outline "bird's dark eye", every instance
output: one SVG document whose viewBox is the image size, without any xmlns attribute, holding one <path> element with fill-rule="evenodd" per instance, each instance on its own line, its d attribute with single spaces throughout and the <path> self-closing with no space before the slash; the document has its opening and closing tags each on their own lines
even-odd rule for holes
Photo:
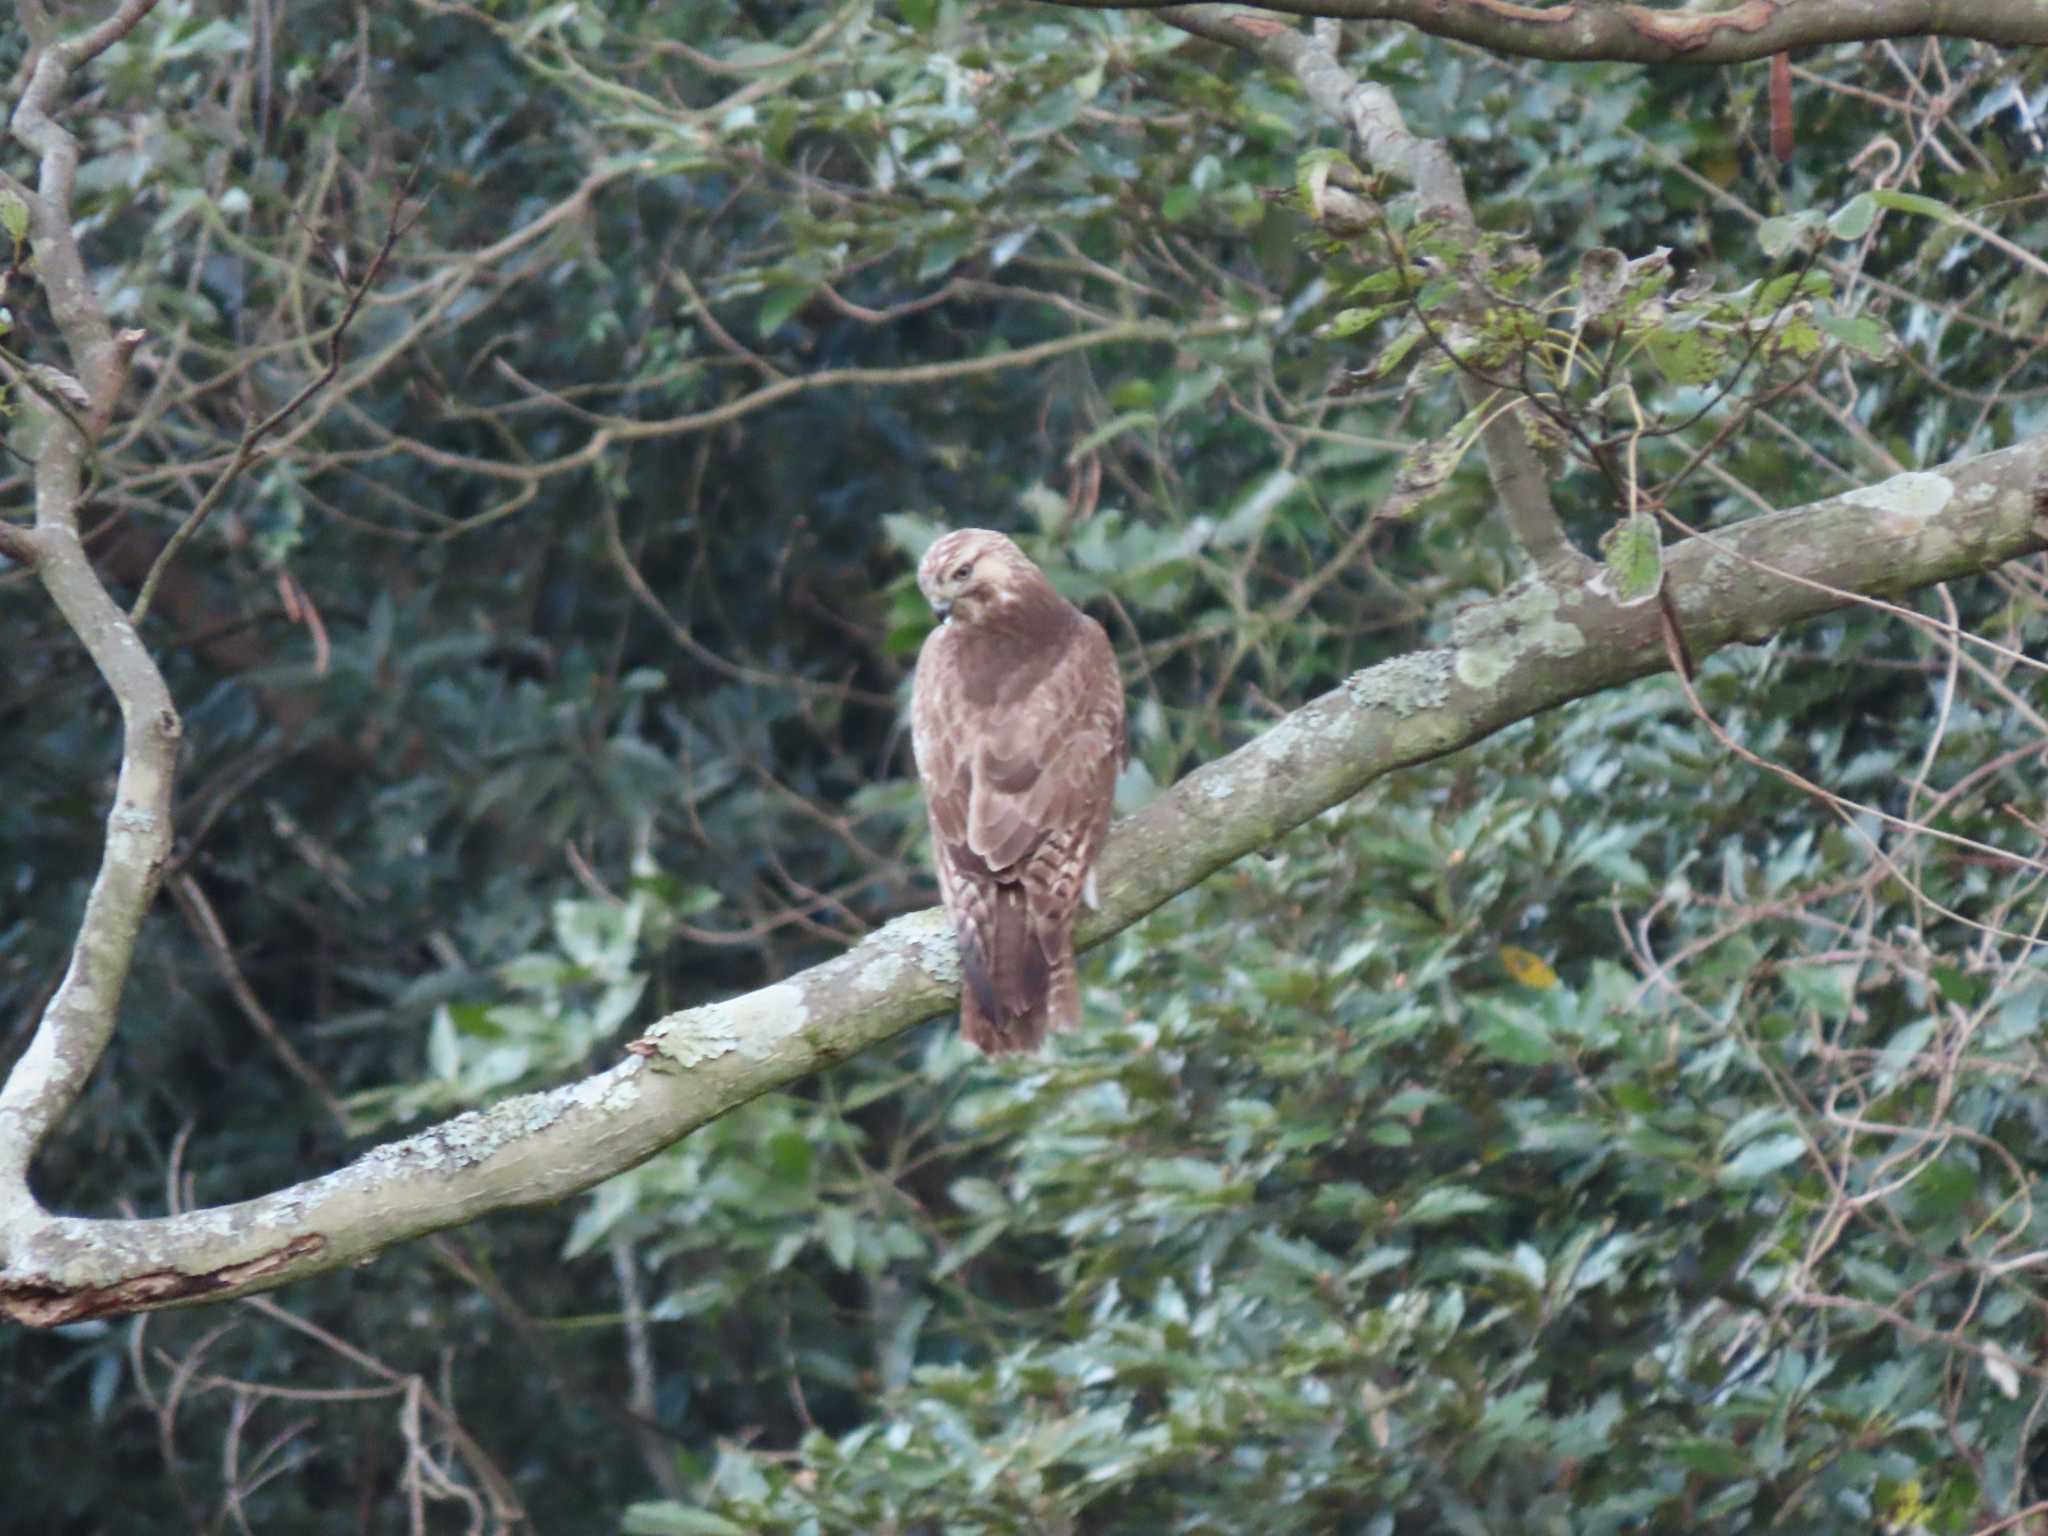
<svg viewBox="0 0 2048 1536">
<path fill-rule="evenodd" d="M 963 581 L 971 575 L 974 567 L 974 561 L 967 561 L 958 566 L 952 573 L 951 579 L 955 581 Z"/>
</svg>

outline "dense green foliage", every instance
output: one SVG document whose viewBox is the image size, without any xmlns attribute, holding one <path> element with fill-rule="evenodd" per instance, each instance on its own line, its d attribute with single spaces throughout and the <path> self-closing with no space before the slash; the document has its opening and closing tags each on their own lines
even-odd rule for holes
<svg viewBox="0 0 2048 1536">
<path fill-rule="evenodd" d="M 1864 1530 L 1917 1496 L 1954 1523 L 2024 1470 L 2033 1391 L 2010 1397 L 1974 1368 L 1968 1348 L 2025 1356 L 2034 1323 L 2022 1291 L 1982 1283 L 1953 1253 L 2012 1251 L 2028 1192 L 1997 1157 L 1919 1144 L 1940 1122 L 2038 1164 L 2042 1129 L 1990 1074 L 2027 1070 L 2045 991 L 2038 979 L 2016 988 L 1973 1046 L 1972 1080 L 1946 1110 L 1913 1055 L 1926 1040 L 1927 977 L 1874 982 L 1814 954 L 1809 922 L 1760 914 L 1689 963 L 1687 995 L 1665 992 L 1614 960 L 1613 917 L 1673 900 L 1715 915 L 1675 926 L 1686 940 L 1782 894 L 1868 867 L 1852 839 L 1814 839 L 1801 797 L 1764 795 L 1747 803 L 1748 832 L 1705 859 L 1671 803 L 1727 793 L 1727 771 L 1689 750 L 1683 706 L 1667 687 L 1504 738 L 1465 764 L 1474 787 L 1415 778 L 1364 796 L 1119 938 L 1102 973 L 1101 1027 L 1050 1067 L 972 1084 L 946 1109 L 944 1130 L 864 1131 L 848 1169 L 874 1169 L 818 1215 L 813 1240 L 872 1287 L 883 1416 L 844 1435 L 812 1435 L 798 1464 L 728 1451 L 712 1478 L 728 1527 L 639 1515 L 635 1530 L 874 1530 L 938 1519 L 971 1487 L 976 1530 L 1736 1529 L 1794 1518 L 1806 1529 Z M 1829 1250 L 1814 1231 L 1832 1196 L 1814 1153 L 1886 1213 Z M 1848 1135 L 1804 1106 L 1866 1084 L 1892 1132 Z M 1925 1325 L 1972 1316 L 1966 1344 L 1904 1337 L 1875 1316 L 1916 1285 Z M 880 1175 L 966 1141 L 991 1146 L 948 1186 Z M 1518 982 L 1500 964 L 1499 935 L 1570 958 L 1565 978 Z M 705 1227 L 703 1205 L 648 1184 L 641 1204 Z M 1573 831 L 1557 809 L 1606 787 L 1606 815 Z M 1954 1460 L 1946 1408 L 1983 1462 Z M 1652 793 L 1614 780 L 1617 749 Z M 925 1076 L 957 1088 L 957 1066 L 940 1061 Z M 1839 1321 L 1812 1306 L 1823 1295 L 1851 1308 Z"/>
<path fill-rule="evenodd" d="M 152 919 L 116 1048 L 37 1176 L 52 1206 L 160 1212 L 285 1186 L 418 1119 L 587 1070 L 660 1012 L 776 979 L 932 896 L 899 714 L 924 615 L 906 571 L 937 525 L 1006 526 L 1111 627 L 1133 702 L 1132 803 L 1356 668 L 1444 637 L 1459 606 L 1518 572 L 1434 332 L 1554 400 L 1556 494 L 1581 545 L 1654 567 L 1654 508 L 1707 527 L 2021 439 L 2048 424 L 2046 60 L 1953 44 L 1839 50 L 1799 83 L 1799 156 L 1782 170 L 1760 148 L 1762 71 L 1533 66 L 1375 28 L 1343 54 L 1456 155 L 1489 246 L 1495 304 L 1457 315 L 1433 281 L 1465 256 L 1394 186 L 1355 231 L 1316 218 L 1343 140 L 1281 73 L 1142 17 L 999 3 L 291 6 L 164 1 L 76 103 L 82 230 L 115 319 L 153 333 L 97 471 L 95 558 L 127 597 L 254 421 L 320 376 L 342 317 L 337 379 L 281 428 L 170 572 L 146 628 L 188 721 L 178 867 L 231 935 L 235 968 L 306 1065 L 292 1072 L 237 1001 L 186 894 Z M 3 1337 L 10 1500 L 44 1530 L 398 1529 L 417 1488 L 451 1528 L 493 1476 L 540 1528 L 699 1532 L 1979 1530 L 2041 1499 L 2042 1160 L 2041 783 L 2039 566 L 1823 623 L 1707 665 L 1700 698 L 1737 744 L 1854 802 L 1838 811 L 1717 743 L 1668 679 L 1601 697 L 1384 784 L 1171 904 L 1087 964 L 1089 1026 L 1040 1062 L 988 1065 L 938 1025 L 723 1119 L 569 1209 L 492 1222 L 252 1306 Z M 0 570 L 0 1026 L 10 1059 L 57 981 L 99 847 L 118 719 L 85 658 L 24 574 Z M 32 360 L 52 343 L 24 264 L 0 344 Z M 6 460 L 0 514 L 26 505 L 26 473 Z M 1927 614 L 1995 643 L 1957 648 Z"/>
</svg>

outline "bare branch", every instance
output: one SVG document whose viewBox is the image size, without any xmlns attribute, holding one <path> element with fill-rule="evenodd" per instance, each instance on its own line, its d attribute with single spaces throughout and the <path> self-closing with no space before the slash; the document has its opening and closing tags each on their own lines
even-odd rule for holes
<svg viewBox="0 0 2048 1536">
<path fill-rule="evenodd" d="M 1184 325 L 1174 321 L 1131 321 L 1080 332 L 1023 347 L 958 360 L 884 367 L 845 367 L 783 377 L 723 403 L 684 415 L 650 420 L 584 413 L 602 426 L 583 445 L 556 458 L 529 464 L 518 464 L 444 451 L 415 440 L 390 437 L 411 455 L 436 466 L 525 484 L 597 463 L 615 444 L 690 435 L 724 426 L 797 394 L 850 386 L 899 387 L 948 382 L 1032 366 L 1080 350 L 1133 342 L 1170 341 L 1243 332 L 1249 323 L 1236 316 Z M 458 532 L 477 523 L 472 519 L 448 531 Z M 376 423 L 364 420 L 360 424 L 376 432 Z"/>
<path fill-rule="evenodd" d="M 1764 59 L 1780 52 L 1843 43 L 1928 35 L 1958 37 L 2011 46 L 2048 44 L 2048 11 L 2008 0 L 1743 0 L 1722 9 L 1664 8 L 1599 0 L 1537 6 L 1514 0 L 1248 0 L 1256 10 L 1299 16 L 1406 23 L 1421 31 L 1505 54 L 1564 61 L 1682 62 L 1720 65 Z M 1049 0 L 1076 9 L 1165 11 L 1183 9 L 1170 0 Z"/>
<path fill-rule="evenodd" d="M 85 386 L 95 405 L 117 391 L 122 357 L 106 316 L 93 292 L 72 232 L 72 200 L 79 153 L 76 138 L 51 115 L 76 70 L 128 34 L 154 7 L 157 0 L 125 0 L 118 10 L 89 33 L 44 47 L 10 123 L 11 135 L 40 157 L 37 194 L 26 198 L 37 256 L 38 275 Z"/>
<path fill-rule="evenodd" d="M 331 1120 L 345 1131 L 347 1126 L 346 1112 L 324 1077 L 301 1055 L 259 999 L 236 960 L 226 930 L 209 899 L 190 872 L 177 873 L 171 884 L 172 895 L 191 928 L 201 941 L 242 1013 L 258 1031 L 286 1069 L 314 1095 Z"/>
<path fill-rule="evenodd" d="M 8 522 L 0 521 L 0 555 L 25 566 L 32 566 L 36 557 L 36 546 L 27 536 L 26 531 Z"/>
<path fill-rule="evenodd" d="M 958 994 L 957 952 L 943 915 L 930 911 L 897 920 L 839 957 L 748 995 L 660 1019 L 619 1066 L 561 1089 L 516 1097 L 388 1145 L 327 1176 L 241 1204 L 147 1220 L 89 1220 L 0 1204 L 0 1313 L 38 1326 L 213 1299 L 269 1288 L 370 1257 L 389 1245 L 501 1209 L 562 1199 L 642 1160 L 725 1111 L 947 1011 Z M 1564 585 L 1539 576 L 1456 617 L 1451 644 L 1371 668 L 1284 717 L 1251 745 L 1199 769 L 1114 831 L 1099 877 L 1103 908 L 1083 925 L 1082 942 L 1098 943 L 1204 878 L 1396 769 L 1435 759 L 1554 706 L 1664 669 L 1669 652 L 1658 608 L 1614 606 L 1597 577 Z M 1697 658 L 1865 598 L 1955 579 L 2048 548 L 2048 435 L 1938 471 L 1913 473 L 1669 547 L 1666 584 L 1675 620 Z"/>
<path fill-rule="evenodd" d="M 25 1174 L 36 1149 L 74 1101 L 110 1039 L 137 936 L 162 876 L 172 841 L 171 799 L 181 724 L 160 672 L 93 569 L 77 533 L 74 506 L 69 519 L 49 518 L 21 537 L 33 543 L 35 571 L 118 700 L 123 718 L 123 754 L 110 811 L 101 868 L 90 892 L 68 968 L 27 1049 L 0 1090 L 0 1210 L 29 1200 Z M 67 433 L 46 425 L 44 459 L 54 457 L 47 443 L 75 441 Z"/>
<path fill-rule="evenodd" d="M 130 612 L 130 621 L 138 626 L 144 621 L 164 573 L 222 499 L 226 491 L 257 456 L 262 443 L 339 375 L 343 341 L 365 298 L 379 278 L 406 223 L 402 218 L 403 201 L 412 188 L 414 178 L 408 178 L 388 219 L 385 234 L 360 283 L 350 293 L 342 313 L 327 335 L 325 367 L 282 405 L 246 429 L 231 460 L 167 542 L 145 578 Z"/>
<path fill-rule="evenodd" d="M 28 437 L 34 462 L 36 526 L 7 536 L 11 550 L 22 552 L 119 702 L 124 740 L 100 870 L 91 889 L 66 973 L 0 1093 L 0 1211 L 22 1214 L 36 1209 L 26 1178 L 35 1151 L 74 1102 L 110 1039 L 137 937 L 163 874 L 172 841 L 171 799 L 181 725 L 160 672 L 93 569 L 80 537 L 79 510 L 91 431 L 111 417 L 136 339 L 115 334 L 88 278 L 72 230 L 72 193 L 78 157 L 77 140 L 51 116 L 77 67 L 132 30 L 156 0 L 127 0 L 112 16 L 78 39 L 45 45 L 10 126 L 13 135 L 40 156 L 38 189 L 27 197 L 42 287 L 83 389 L 82 421 L 39 389 L 25 395 Z"/>
</svg>

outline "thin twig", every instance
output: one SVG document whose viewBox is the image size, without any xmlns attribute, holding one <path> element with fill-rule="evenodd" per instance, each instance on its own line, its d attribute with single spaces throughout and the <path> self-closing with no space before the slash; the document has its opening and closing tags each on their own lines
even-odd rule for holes
<svg viewBox="0 0 2048 1536">
<path fill-rule="evenodd" d="M 323 370 L 276 410 L 245 431 L 233 457 L 165 545 L 148 572 L 129 614 L 130 623 L 138 627 L 142 624 L 165 572 L 246 468 L 256 459 L 261 443 L 339 375 L 342 360 L 341 349 L 344 337 L 386 264 L 397 242 L 417 217 L 403 218 L 403 206 L 420 174 L 423 161 L 409 174 L 388 220 L 385 234 L 360 283 L 351 291 L 340 318 L 327 336 L 327 360 Z"/>
<path fill-rule="evenodd" d="M 327 1081 L 296 1049 L 261 1002 L 235 958 L 227 933 L 209 899 L 189 872 L 179 873 L 170 880 L 171 894 L 208 953 L 243 1014 L 269 1044 L 285 1067 L 307 1087 L 334 1121 L 345 1130 L 347 1123 L 345 1111 Z"/>
</svg>

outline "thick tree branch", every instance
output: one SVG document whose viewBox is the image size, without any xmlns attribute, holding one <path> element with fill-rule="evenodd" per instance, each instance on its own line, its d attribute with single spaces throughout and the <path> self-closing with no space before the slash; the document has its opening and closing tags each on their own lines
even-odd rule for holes
<svg viewBox="0 0 2048 1536">
<path fill-rule="evenodd" d="M 2034 0 L 1741 0 L 1718 6 L 1658 7 L 1587 0 L 1561 4 L 1529 4 L 1511 0 L 1249 0 L 1254 9 L 1299 16 L 1405 23 L 1427 33 L 1471 44 L 1496 53 L 1564 61 L 1684 62 L 1720 65 L 1763 59 L 1780 52 L 1833 44 L 1927 35 L 1958 37 L 2011 46 L 2048 44 L 2048 9 Z M 1172 0 L 1049 0 L 1068 8 L 1166 11 L 1184 9 Z"/>
<path fill-rule="evenodd" d="M 77 140 L 51 116 L 76 70 L 128 34 L 155 6 L 158 0 L 125 0 L 116 12 L 88 33 L 44 47 L 10 123 L 11 135 L 39 157 L 37 194 L 27 198 L 38 279 L 94 407 L 118 390 L 124 358 L 109 321 L 92 288 L 72 232 L 73 189 L 79 154 Z"/>
<path fill-rule="evenodd" d="M 156 0 L 129 0 L 93 30 L 66 42 L 46 42 L 11 124 L 12 135 L 39 155 L 39 185 L 26 195 L 41 284 L 77 377 L 38 365 L 45 386 L 23 392 L 27 449 L 34 462 L 35 527 L 9 531 L 9 551 L 29 563 L 114 694 L 123 715 L 123 750 L 100 869 L 89 895 L 67 971 L 27 1048 L 0 1091 L 0 1223 L 34 1219 L 38 1211 L 26 1178 L 35 1151 L 76 1099 L 111 1036 L 137 936 L 160 880 L 171 845 L 171 802 L 180 724 L 162 675 L 95 573 L 80 539 L 79 509 L 92 432 L 110 418 L 135 340 L 114 333 L 91 285 L 72 232 L 72 192 L 78 157 L 77 141 L 51 115 L 76 69 L 123 36 L 152 8 Z"/>
<path fill-rule="evenodd" d="M 1392 93 L 1377 83 L 1359 81 L 1340 65 L 1323 30 L 1312 34 L 1222 5 L 1177 5 L 1159 10 L 1160 19 L 1191 34 L 1242 49 L 1292 74 L 1310 98 L 1325 114 L 1348 129 L 1355 153 L 1375 171 L 1412 186 L 1423 205 L 1477 247 L 1479 236 L 1459 167 L 1441 142 L 1411 135 Z M 1468 408 L 1490 413 L 1480 435 L 1492 483 L 1508 530 L 1537 569 L 1556 581 L 1580 580 L 1591 565 L 1570 542 L 1551 498 L 1548 477 L 1523 428 L 1524 405 L 1503 406 L 1495 391 L 1467 372 L 1460 372 L 1460 387 Z M 1487 303 L 1472 273 L 1467 275 L 1465 301 L 1475 314 Z"/>
<path fill-rule="evenodd" d="M 93 1220 L 0 1205 L 0 1313 L 40 1326 L 243 1294 L 365 1259 L 392 1244 L 506 1208 L 560 1200 L 639 1162 L 721 1113 L 948 1010 L 957 994 L 956 953 L 943 916 L 932 910 L 894 922 L 847 953 L 772 987 L 660 1020 L 619 1066 L 567 1087 L 505 1101 L 375 1150 L 339 1172 L 241 1204 L 148 1220 Z M 1440 757 L 1559 704 L 1662 670 L 1667 656 L 1658 606 L 1615 607 L 1595 577 L 1562 585 L 1540 575 L 1457 616 L 1451 644 L 1367 669 L 1286 717 L 1252 744 L 1197 771 L 1114 831 L 1100 876 L 1103 910 L 1083 922 L 1082 941 L 1096 944 L 1214 872 L 1394 770 Z M 1678 544 L 1668 551 L 1667 588 L 1686 643 L 1696 658 L 1845 605 L 1857 594 L 1885 596 L 1979 572 L 2048 547 L 2048 435 L 2015 448 L 1933 472 L 1914 473 Z"/>
</svg>

